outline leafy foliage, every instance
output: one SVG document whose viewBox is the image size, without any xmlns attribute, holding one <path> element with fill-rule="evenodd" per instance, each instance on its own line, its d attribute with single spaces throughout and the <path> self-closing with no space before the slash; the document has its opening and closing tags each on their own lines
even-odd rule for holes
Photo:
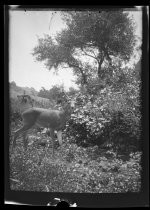
<svg viewBox="0 0 150 210">
<path fill-rule="evenodd" d="M 11 166 L 10 175 L 11 190 L 32 191 L 56 192 L 101 193 L 111 193 L 134 192 L 139 192 L 141 189 L 141 168 L 140 163 L 141 153 L 132 153 L 127 161 L 116 157 L 116 153 L 110 150 L 108 155 L 108 150 L 100 150 L 96 147 L 90 147 L 86 148 L 80 147 L 74 144 L 63 144 L 61 148 L 58 148 L 55 152 L 55 161 L 53 161 L 51 156 L 52 152 L 51 147 L 47 149 L 47 153 L 45 153 L 45 148 L 37 147 L 35 143 L 31 145 L 28 149 L 26 153 L 23 153 L 21 144 L 18 141 L 18 145 L 15 151 L 15 153 L 10 156 L 10 168 Z M 29 138 L 32 140 L 33 136 Z"/>
<path fill-rule="evenodd" d="M 95 93 L 91 93 L 86 92 L 86 94 L 80 93 L 76 100 L 76 108 L 73 113 L 69 122 L 66 129 L 67 136 L 72 136 L 74 143 L 75 141 L 78 145 L 87 146 L 91 144 L 96 145 L 94 144 L 100 145 L 106 142 L 119 145 L 121 141 L 121 144 L 127 149 L 127 144 L 131 146 L 135 146 L 137 148 L 140 146 L 139 143 L 141 131 L 141 126 L 140 97 L 140 88 L 139 84 L 132 80 L 133 85 L 127 80 L 122 80 L 125 85 L 121 88 L 120 86 L 119 92 L 116 88 L 116 82 L 114 87 L 108 87 L 100 91 L 95 89 Z"/>
<path fill-rule="evenodd" d="M 116 11 L 91 11 L 79 12 L 81 11 L 73 12 L 65 12 L 63 15 L 64 20 L 67 24 L 67 28 L 58 33 L 54 40 L 48 34 L 43 38 L 38 38 L 38 45 L 33 49 L 33 54 L 38 61 L 44 61 L 47 68 L 51 70 L 53 66 L 57 72 L 58 67 L 72 68 L 74 72 L 77 77 L 77 83 L 84 84 L 88 84 L 88 80 L 95 75 L 96 75 L 101 79 L 102 70 L 105 65 L 111 66 L 112 61 L 117 58 L 128 62 L 133 52 L 136 41 L 134 33 L 135 28 L 134 23 L 128 16 L 127 12 L 124 12 L 120 10 Z"/>
<path fill-rule="evenodd" d="M 63 87 L 61 86 L 53 86 L 50 90 L 46 90 L 43 86 L 41 89 L 38 94 L 38 96 L 45 98 L 47 98 L 51 100 L 57 101 L 57 100 L 59 97 L 62 91 Z"/>
</svg>

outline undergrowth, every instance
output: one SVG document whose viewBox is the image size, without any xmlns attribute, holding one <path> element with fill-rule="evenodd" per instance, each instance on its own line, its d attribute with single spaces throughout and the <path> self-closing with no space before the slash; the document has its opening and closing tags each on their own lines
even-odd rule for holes
<svg viewBox="0 0 150 210">
<path fill-rule="evenodd" d="M 84 148 L 68 142 L 64 143 L 59 147 L 55 147 L 54 160 L 52 157 L 52 145 L 46 146 L 42 146 L 38 144 L 38 139 L 47 140 L 39 134 L 37 135 L 29 135 L 29 143 L 27 151 L 24 152 L 22 140 L 20 137 L 17 141 L 17 145 L 13 152 L 10 155 L 10 181 L 12 190 L 29 191 L 61 192 L 94 193 L 116 193 L 135 192 L 139 192 L 141 188 L 141 152 L 137 152 L 128 154 L 128 158 L 124 158 L 111 149 L 101 148 L 97 146 Z"/>
</svg>

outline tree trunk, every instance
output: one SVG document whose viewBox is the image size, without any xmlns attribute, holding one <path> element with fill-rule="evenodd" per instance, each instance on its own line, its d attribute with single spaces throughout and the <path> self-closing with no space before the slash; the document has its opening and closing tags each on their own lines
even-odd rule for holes
<svg viewBox="0 0 150 210">
<path fill-rule="evenodd" d="M 99 60 L 98 67 L 98 76 L 100 80 L 101 77 L 101 67 L 104 60 L 104 55 L 103 51 L 102 51 L 99 56 L 100 62 Z"/>
<path fill-rule="evenodd" d="M 83 85 L 87 85 L 88 81 L 87 83 L 87 77 L 83 72 L 82 77 L 82 83 Z"/>
<path fill-rule="evenodd" d="M 101 59 L 100 63 L 99 61 L 98 72 L 98 76 L 100 80 L 101 78 L 101 67 L 104 59 Z"/>
</svg>

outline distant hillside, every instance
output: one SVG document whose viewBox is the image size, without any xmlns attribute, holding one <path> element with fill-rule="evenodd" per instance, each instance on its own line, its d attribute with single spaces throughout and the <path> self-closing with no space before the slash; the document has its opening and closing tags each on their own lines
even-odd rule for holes
<svg viewBox="0 0 150 210">
<path fill-rule="evenodd" d="M 10 88 L 10 92 L 16 93 L 15 92 L 18 94 L 25 94 L 23 93 L 30 95 L 37 96 L 38 92 L 39 91 L 36 91 L 32 86 L 31 88 L 27 87 L 21 87 L 17 86 L 15 82 L 14 81 L 10 83 L 9 82 Z"/>
<path fill-rule="evenodd" d="M 17 95 L 21 95 L 26 94 L 31 96 L 36 102 L 40 102 L 49 103 L 49 99 L 44 98 L 37 96 L 38 94 L 38 90 L 37 92 L 34 88 L 30 87 L 32 88 L 26 87 L 21 87 L 17 86 L 15 82 L 14 81 L 10 83 L 9 82 L 10 89 L 9 87 L 10 94 L 10 98 L 17 98 Z"/>
</svg>

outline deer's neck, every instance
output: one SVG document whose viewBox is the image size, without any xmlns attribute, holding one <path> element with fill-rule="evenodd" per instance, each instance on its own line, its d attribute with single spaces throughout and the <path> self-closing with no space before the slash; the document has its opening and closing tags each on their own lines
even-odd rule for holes
<svg viewBox="0 0 150 210">
<path fill-rule="evenodd" d="M 70 117 L 71 116 L 71 112 L 70 107 L 65 107 L 61 112 L 60 114 L 62 119 L 62 121 L 66 122 Z"/>
</svg>

